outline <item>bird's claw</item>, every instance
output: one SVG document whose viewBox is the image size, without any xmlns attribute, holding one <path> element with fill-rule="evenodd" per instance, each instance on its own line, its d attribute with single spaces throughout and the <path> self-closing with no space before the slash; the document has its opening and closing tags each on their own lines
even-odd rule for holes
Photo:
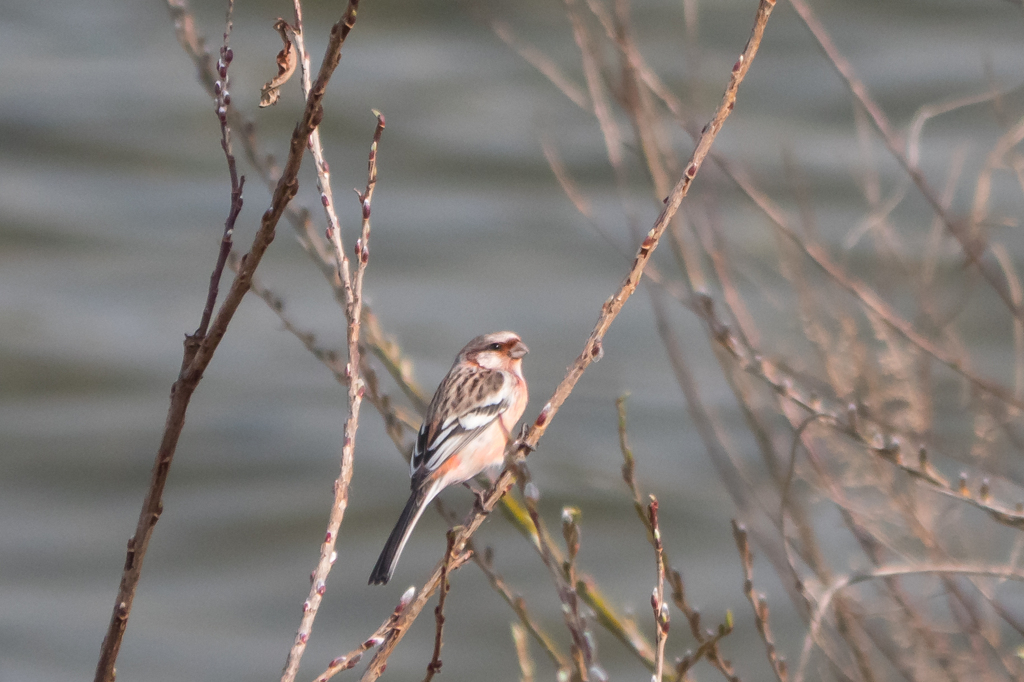
<svg viewBox="0 0 1024 682">
<path fill-rule="evenodd" d="M 536 451 L 536 447 L 532 445 L 527 441 L 527 437 L 529 430 L 528 424 L 523 424 L 521 428 L 518 436 L 513 443 L 513 449 L 516 450 L 523 449 L 530 453 Z"/>
<path fill-rule="evenodd" d="M 484 489 L 479 488 L 472 484 L 471 481 L 467 481 L 462 484 L 472 492 L 475 498 L 474 506 L 474 510 L 481 512 L 486 511 L 485 506 L 486 495 L 487 491 Z"/>
</svg>

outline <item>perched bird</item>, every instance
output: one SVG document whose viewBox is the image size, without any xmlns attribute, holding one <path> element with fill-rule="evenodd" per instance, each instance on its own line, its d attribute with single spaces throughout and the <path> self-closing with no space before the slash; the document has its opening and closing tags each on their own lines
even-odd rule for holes
<svg viewBox="0 0 1024 682">
<path fill-rule="evenodd" d="M 418 434 L 410 462 L 412 493 L 396 525 L 390 535 L 369 578 L 369 584 L 386 584 L 392 576 L 401 553 L 412 530 L 429 502 L 442 490 L 450 485 L 467 481 L 486 470 L 500 466 L 513 428 L 520 418 L 527 404 L 528 392 L 521 365 L 528 348 L 516 333 L 505 331 L 478 336 L 463 348 L 433 396 Z"/>
</svg>

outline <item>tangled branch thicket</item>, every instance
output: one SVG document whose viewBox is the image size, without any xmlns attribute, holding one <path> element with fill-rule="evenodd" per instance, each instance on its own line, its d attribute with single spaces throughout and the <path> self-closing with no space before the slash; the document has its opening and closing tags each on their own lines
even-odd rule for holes
<svg viewBox="0 0 1024 682">
<path fill-rule="evenodd" d="M 605 629 L 656 679 L 741 679 L 929 680 L 1021 679 L 1024 614 L 1019 613 L 1024 499 L 1024 295 L 1008 240 L 1020 226 L 1014 212 L 993 208 L 993 183 L 1009 179 L 1024 193 L 1024 123 L 1011 92 L 983 82 L 975 93 L 921 107 L 903 133 L 894 125 L 804 0 L 788 0 L 849 92 L 862 150 L 880 144 L 902 170 L 902 182 L 888 187 L 867 151 L 855 182 L 867 212 L 841 246 L 821 239 L 796 169 L 788 169 L 799 198 L 795 217 L 755 184 L 739 159 L 711 152 L 756 56 L 776 0 L 760 0 L 750 39 L 729 73 L 717 74 L 726 91 L 711 120 L 696 119 L 685 104 L 688 85 L 667 84 L 646 62 L 624 0 L 565 0 L 577 62 L 561 64 L 516 36 L 515 27 L 495 21 L 493 31 L 573 102 L 601 133 L 626 216 L 635 214 L 627 198 L 641 170 L 662 213 L 647 232 L 631 220 L 635 253 L 622 284 L 603 305 L 596 325 L 557 391 L 508 454 L 509 465 L 470 515 L 454 524 L 442 562 L 417 591 L 406 593 L 378 629 L 348 653 L 321 665 L 321 681 L 358 666 L 366 652 L 375 652 L 361 678 L 373 681 L 434 592 L 443 585 L 427 679 L 441 674 L 445 596 L 452 572 L 474 563 L 514 617 L 513 641 L 524 681 L 548 674 L 530 653 L 537 648 L 560 680 L 607 680 L 595 643 L 595 631 Z M 364 398 L 382 415 L 389 435 L 404 456 L 426 402 L 398 343 L 362 300 L 362 275 L 368 264 L 371 204 L 383 116 L 373 137 L 366 189 L 358 194 L 363 223 L 355 245 L 344 246 L 319 131 L 324 90 L 357 17 L 358 1 L 351 0 L 335 26 L 320 72 L 313 80 L 298 0 L 294 19 L 277 23 L 284 41 L 277 84 L 298 70 L 307 104 L 282 169 L 260 151 L 256 129 L 226 99 L 230 14 L 220 61 L 210 58 L 185 0 L 168 0 L 179 39 L 216 102 L 232 179 L 232 208 L 201 329 L 189 339 L 167 426 L 97 672 L 97 680 L 110 680 L 188 401 L 244 293 L 251 290 L 267 303 L 296 337 L 348 388 L 349 415 L 329 526 L 282 681 L 294 680 L 324 592 L 352 475 L 360 403 Z M 622 399 L 618 403 L 623 479 L 653 554 L 635 570 L 652 588 L 652 612 L 641 623 L 621 613 L 578 557 L 586 522 L 566 499 L 560 542 L 547 530 L 526 460 L 587 367 L 603 355 L 603 337 L 644 276 L 659 335 L 697 431 L 735 506 L 736 594 L 750 604 L 708 630 L 689 598 L 658 519 L 658 501 L 643 494 Z M 346 355 L 327 350 L 286 313 L 279 297 L 252 276 L 281 216 L 287 217 L 342 307 L 349 326 Z M 565 634 L 536 618 L 471 535 L 499 503 L 508 519 L 530 540 L 549 572 L 564 614 Z M 925 123 L 953 112 L 985 115 L 994 110 L 1003 132 L 987 141 L 988 150 L 973 177 L 965 177 L 965 153 L 954 151 L 945 178 L 921 171 Z M 694 378 L 692 361 L 673 328 L 673 306 L 685 308 L 701 326 L 758 457 L 745 457 L 729 439 Z M 231 151 L 232 129 L 252 169 L 274 193 L 251 251 L 242 257 L 226 253 L 243 192 Z M 805 625 L 800 648 L 783 652 L 754 568 L 754 551 L 764 555 Z M 544 151 L 556 180 L 586 220 L 604 229 L 556 143 L 546 139 Z M 296 173 L 308 147 L 315 163 L 327 238 L 310 211 L 293 206 Z M 728 658 L 735 621 L 752 622 L 764 646 L 762 669 L 739 670 Z M 754 225 L 724 225 L 715 209 L 724 188 L 759 213 Z M 978 337 L 1013 339 L 1000 372 L 979 359 Z M 777 249 L 768 265 L 744 237 L 753 230 L 770 230 Z M 237 274 L 219 314 L 212 316 L 218 276 L 226 261 Z M 683 0 L 688 49 L 696 49 L 695 0 Z M 952 411 L 971 424 L 970 439 L 953 434 L 944 422 Z M 695 143 L 689 156 L 672 142 L 675 129 L 687 132 Z M 957 191 L 972 194 L 967 216 L 954 209 Z M 676 259 L 651 259 L 664 238 Z M 976 334 L 978 305 L 986 305 L 986 334 Z M 687 621 L 689 632 L 670 628 L 673 609 Z"/>
</svg>

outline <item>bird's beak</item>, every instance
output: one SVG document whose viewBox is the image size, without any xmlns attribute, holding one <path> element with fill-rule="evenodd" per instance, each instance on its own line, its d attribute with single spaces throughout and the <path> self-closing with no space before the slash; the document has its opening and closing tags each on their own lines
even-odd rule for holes
<svg viewBox="0 0 1024 682">
<path fill-rule="evenodd" d="M 529 348 L 521 341 L 517 341 L 512 347 L 509 352 L 510 357 L 517 360 L 521 359 L 529 352 Z"/>
</svg>

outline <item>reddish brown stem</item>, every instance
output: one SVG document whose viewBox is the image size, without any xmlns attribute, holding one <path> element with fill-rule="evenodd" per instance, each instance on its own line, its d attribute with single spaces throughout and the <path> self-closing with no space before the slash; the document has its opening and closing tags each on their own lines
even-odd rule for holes
<svg viewBox="0 0 1024 682">
<path fill-rule="evenodd" d="M 442 568 L 441 585 L 438 602 L 435 611 L 435 618 L 436 626 L 434 646 L 432 657 L 426 668 L 426 673 L 423 682 L 430 682 L 441 669 L 442 663 L 440 655 L 443 644 L 443 630 L 445 622 L 444 611 L 445 600 L 450 588 L 448 574 L 453 556 L 452 551 L 454 539 L 454 531 L 449 531 L 447 535 L 448 541 L 447 549 Z"/>
</svg>

